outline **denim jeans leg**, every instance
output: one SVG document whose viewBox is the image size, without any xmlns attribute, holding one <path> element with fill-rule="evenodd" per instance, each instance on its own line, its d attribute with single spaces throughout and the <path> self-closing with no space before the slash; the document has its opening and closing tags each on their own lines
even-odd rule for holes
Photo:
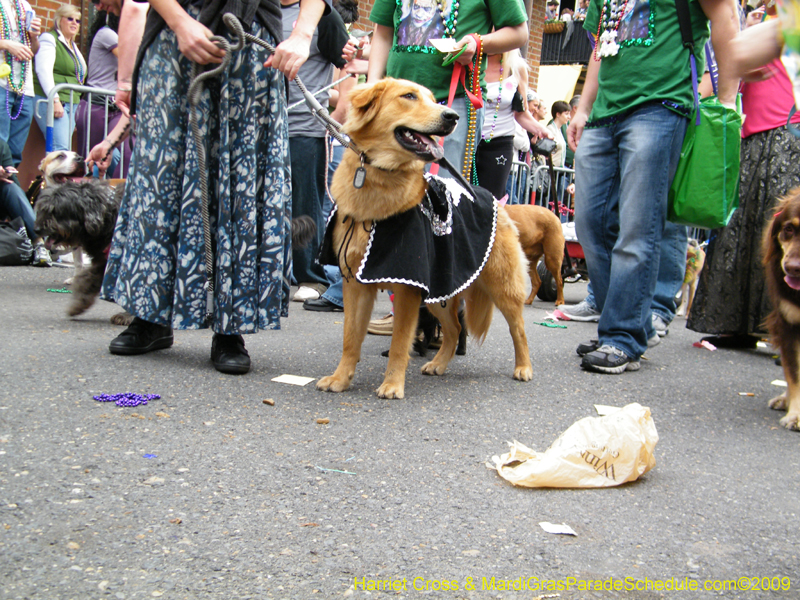
<svg viewBox="0 0 800 600">
<path fill-rule="evenodd" d="M 334 143 L 332 137 L 328 149 L 330 154 L 330 158 L 327 169 L 327 179 L 328 189 L 325 194 L 323 205 L 323 217 L 326 222 L 329 217 L 335 201 L 329 196 L 328 192 L 332 183 L 334 173 L 340 164 L 346 150 L 346 148 L 338 143 Z"/>
<path fill-rule="evenodd" d="M 324 267 L 325 274 L 330 284 L 327 290 L 320 296 L 339 307 L 343 307 L 343 281 L 341 272 L 338 266 L 326 265 Z"/>
<path fill-rule="evenodd" d="M 586 257 L 587 268 L 591 285 L 590 293 L 594 296 L 594 304 L 598 310 L 602 312 L 608 290 L 611 259 L 616 233 L 611 231 L 618 222 L 616 211 L 619 192 L 619 167 L 617 163 L 617 153 L 613 147 L 611 127 L 584 129 L 575 157 L 576 165 L 575 225 L 577 237 Z"/>
<path fill-rule="evenodd" d="M 68 151 L 72 149 L 72 134 L 75 124 L 74 118 L 71 117 L 73 110 L 77 110 L 77 103 L 73 105 L 67 102 L 63 104 L 64 112 L 63 116 L 54 120 L 53 127 L 53 151 L 60 150 Z M 41 110 L 41 116 L 38 112 L 34 112 L 34 117 L 46 141 L 47 139 L 47 129 L 46 104 L 43 104 Z M 46 97 L 36 96 L 35 101 L 42 100 L 46 100 Z"/>
<path fill-rule="evenodd" d="M 35 214 L 23 190 L 16 183 L 4 183 L 0 185 L 0 216 L 7 216 L 12 219 L 18 216 L 22 218 L 29 238 L 33 242 L 38 239 L 35 227 Z"/>
<path fill-rule="evenodd" d="M 293 276 L 299 285 L 318 284 L 324 289 L 328 284 L 322 267 L 316 260 L 324 232 L 324 223 L 322 211 L 325 189 L 325 139 L 303 136 L 290 137 L 290 149 L 292 178 L 292 216 L 308 215 L 313 219 L 317 227 L 316 239 L 304 248 L 293 248 Z"/>
<path fill-rule="evenodd" d="M 681 288 L 685 274 L 688 233 L 685 226 L 667 222 L 662 238 L 658 277 L 652 307 L 652 311 L 663 319 L 668 324 L 674 319 L 676 310 L 675 297 Z"/>
<path fill-rule="evenodd" d="M 19 95 L 13 92 L 8 92 L 8 111 L 0 111 L 0 137 L 7 141 L 15 165 L 19 167 L 33 117 L 33 111 L 34 97 Z M 17 119 L 10 119 L 9 111 L 13 115 L 17 115 Z"/>
<path fill-rule="evenodd" d="M 597 197 L 602 189 L 612 189 L 605 204 L 601 198 L 594 207 L 599 216 L 585 215 L 586 201 L 580 204 L 578 236 L 583 245 L 582 233 L 592 244 L 587 259 L 595 297 L 603 312 L 597 328 L 600 342 L 618 348 L 634 359 L 638 359 L 647 348 L 647 334 L 652 332 L 651 310 L 659 269 L 662 235 L 666 224 L 667 194 L 679 157 L 686 126 L 686 118 L 660 105 L 646 105 L 606 128 L 606 134 L 597 137 L 600 142 L 610 142 L 608 149 L 600 150 L 591 144 L 583 150 L 583 137 L 578 150 L 584 160 L 578 162 L 578 176 L 583 183 L 576 183 L 579 193 L 585 185 L 592 185 L 592 174 L 581 174 L 590 162 L 594 166 L 616 156 L 612 166 L 602 167 L 600 177 L 595 177 L 599 190 L 592 190 L 591 195 Z M 618 212 L 618 232 L 614 232 L 610 211 Z M 614 170 L 618 173 L 609 185 L 608 174 Z M 593 149 L 601 156 L 586 160 Z M 597 240 L 602 240 L 597 259 L 595 255 Z M 608 243 L 613 240 L 610 253 Z"/>
</svg>

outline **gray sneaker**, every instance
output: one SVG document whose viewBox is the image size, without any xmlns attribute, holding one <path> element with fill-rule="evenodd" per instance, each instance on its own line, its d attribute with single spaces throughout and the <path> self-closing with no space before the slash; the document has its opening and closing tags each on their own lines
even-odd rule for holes
<svg viewBox="0 0 800 600">
<path fill-rule="evenodd" d="M 627 370 L 630 371 L 636 371 L 640 369 L 640 362 L 629 357 L 620 349 L 608 345 L 604 345 L 596 350 L 585 355 L 582 360 L 581 367 L 586 370 L 609 374 L 620 374 Z"/>
<path fill-rule="evenodd" d="M 596 308 L 592 306 L 585 300 L 575 305 L 566 306 L 562 306 L 557 309 L 570 320 L 582 322 L 598 322 L 600 318 L 601 314 Z"/>
<path fill-rule="evenodd" d="M 655 330 L 658 335 L 662 337 L 666 336 L 669 332 L 669 325 L 662 317 L 655 313 L 652 313 L 652 323 Z"/>
</svg>

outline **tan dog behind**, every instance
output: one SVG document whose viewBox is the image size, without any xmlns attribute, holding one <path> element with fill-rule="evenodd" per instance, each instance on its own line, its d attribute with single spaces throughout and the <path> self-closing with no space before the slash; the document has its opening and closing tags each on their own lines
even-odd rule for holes
<svg viewBox="0 0 800 600">
<path fill-rule="evenodd" d="M 434 159 L 440 151 L 434 137 L 449 134 L 455 127 L 457 113 L 437 104 L 428 89 L 408 81 L 385 79 L 377 83 L 356 88 L 350 95 L 351 106 L 344 129 L 366 160 L 363 164 L 357 152 L 347 151 L 333 178 L 331 190 L 338 206 L 333 226 L 333 243 L 344 278 L 344 328 L 343 353 L 335 373 L 317 382 L 318 389 L 339 392 L 348 389 L 353 378 L 378 289 L 391 289 L 394 293 L 394 325 L 388 363 L 383 382 L 376 392 L 381 398 L 403 398 L 410 347 L 415 334 L 422 295 L 418 287 L 396 283 L 362 284 L 353 275 L 366 253 L 372 223 L 414 208 L 422 201 L 428 185 L 423 176 L 425 162 Z M 523 319 L 524 281 L 526 262 L 518 241 L 516 228 L 506 213 L 499 209 L 494 246 L 478 278 L 465 290 L 445 302 L 427 306 L 442 324 L 443 342 L 436 356 L 422 367 L 423 374 L 442 375 L 455 352 L 460 330 L 457 314 L 461 297 L 465 298 L 467 328 L 473 338 L 480 341 L 486 336 L 496 304 L 507 320 L 515 348 L 515 379 L 527 381 L 533 377 Z M 363 186 L 358 189 L 353 183 L 360 167 L 366 170 Z"/>
<path fill-rule="evenodd" d="M 687 247 L 687 256 L 685 276 L 681 291 L 681 304 L 676 312 L 676 316 L 687 316 L 690 312 L 691 308 L 699 280 L 700 273 L 704 265 L 705 257 L 705 252 L 695 239 L 691 239 Z"/>
<path fill-rule="evenodd" d="M 545 266 L 555 279 L 557 290 L 556 306 L 564 304 L 563 285 L 561 270 L 564 253 L 565 240 L 560 219 L 551 211 L 541 206 L 533 205 L 505 205 L 505 210 L 516 224 L 519 234 L 519 241 L 529 263 L 529 274 L 532 286 L 531 293 L 525 302 L 526 306 L 532 303 L 542 283 L 537 268 L 539 260 L 544 255 Z"/>
<path fill-rule="evenodd" d="M 773 345 L 780 349 L 782 366 L 787 384 L 787 392 L 769 401 L 769 407 L 778 410 L 787 410 L 787 414 L 780 420 L 781 425 L 789 429 L 800 430 L 800 188 L 797 188 L 781 201 L 777 212 L 766 229 L 762 247 L 766 281 L 774 310 L 768 317 L 767 322 Z"/>
</svg>

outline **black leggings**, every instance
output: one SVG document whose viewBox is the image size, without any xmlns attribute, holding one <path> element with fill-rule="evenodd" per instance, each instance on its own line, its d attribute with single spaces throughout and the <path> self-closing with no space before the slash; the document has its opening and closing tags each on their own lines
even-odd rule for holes
<svg viewBox="0 0 800 600">
<path fill-rule="evenodd" d="M 513 136 L 506 136 L 496 137 L 489 141 L 481 140 L 477 148 L 475 161 L 479 185 L 488 190 L 498 199 L 502 198 L 506 193 L 507 180 L 511 171 L 514 158 Z"/>
</svg>

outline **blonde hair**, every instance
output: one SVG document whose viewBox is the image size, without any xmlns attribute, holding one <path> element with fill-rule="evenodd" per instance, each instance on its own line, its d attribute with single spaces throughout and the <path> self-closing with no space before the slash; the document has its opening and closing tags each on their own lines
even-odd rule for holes
<svg viewBox="0 0 800 600">
<path fill-rule="evenodd" d="M 525 59 L 523 58 L 519 49 L 515 49 L 503 53 L 502 59 L 504 67 L 509 75 L 514 75 L 519 78 L 521 72 L 527 72 L 531 69 Z"/>
<path fill-rule="evenodd" d="M 519 90 L 522 97 L 522 102 L 524 110 L 528 110 L 527 89 L 528 73 L 530 68 L 526 60 L 523 58 L 519 49 L 513 49 L 502 54 L 502 63 L 509 76 L 516 76 L 519 81 Z M 525 76 L 523 81 L 523 72 Z"/>
<path fill-rule="evenodd" d="M 60 31 L 60 22 L 62 18 L 69 17 L 76 17 L 81 18 L 81 12 L 79 8 L 70 4 L 62 4 L 56 10 L 54 16 L 54 20 L 55 28 Z"/>
</svg>

